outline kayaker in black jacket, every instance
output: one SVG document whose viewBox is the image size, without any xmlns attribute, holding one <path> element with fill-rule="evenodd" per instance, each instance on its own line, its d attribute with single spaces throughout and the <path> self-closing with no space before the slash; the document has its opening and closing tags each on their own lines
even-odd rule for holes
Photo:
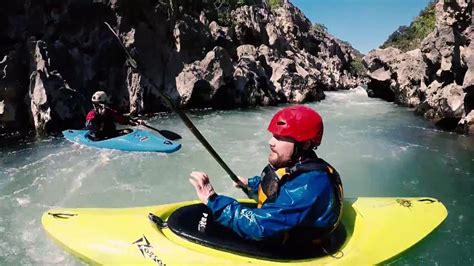
<svg viewBox="0 0 474 266">
<path fill-rule="evenodd" d="M 106 106 L 108 102 L 107 94 L 103 91 L 98 91 L 93 94 L 91 101 L 92 100 L 93 109 L 87 114 L 86 119 L 86 127 L 89 131 L 89 137 L 93 140 L 102 140 L 115 137 L 119 135 L 119 133 L 116 128 L 115 123 L 118 123 L 124 125 L 130 125 L 134 126 L 139 125 L 144 123 L 141 119 L 136 122 L 130 120 L 130 119 L 116 111 Z"/>
</svg>

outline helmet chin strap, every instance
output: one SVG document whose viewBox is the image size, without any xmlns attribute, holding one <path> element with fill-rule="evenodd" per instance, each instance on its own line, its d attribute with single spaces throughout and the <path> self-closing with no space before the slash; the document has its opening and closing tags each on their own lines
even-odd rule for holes
<svg viewBox="0 0 474 266">
<path fill-rule="evenodd" d="M 295 142 L 294 146 L 293 153 L 289 162 L 288 161 L 288 166 L 292 166 L 298 162 L 302 160 L 299 159 L 304 159 L 309 156 L 310 157 L 313 152 L 317 147 L 317 146 L 310 149 L 305 150 L 304 148 L 305 142 Z"/>
<path fill-rule="evenodd" d="M 300 157 L 301 157 L 302 152 L 303 148 L 303 143 L 301 142 L 295 142 L 294 144 L 293 153 L 289 162 L 288 163 L 289 166 L 292 166 L 298 162 Z"/>
</svg>

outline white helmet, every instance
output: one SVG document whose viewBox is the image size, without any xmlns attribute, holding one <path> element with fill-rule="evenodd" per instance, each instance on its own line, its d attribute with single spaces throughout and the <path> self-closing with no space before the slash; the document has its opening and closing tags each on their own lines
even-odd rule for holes
<svg viewBox="0 0 474 266">
<path fill-rule="evenodd" d="M 103 91 L 98 91 L 94 93 L 91 100 L 92 100 L 93 103 L 106 103 L 108 99 L 107 94 Z"/>
</svg>

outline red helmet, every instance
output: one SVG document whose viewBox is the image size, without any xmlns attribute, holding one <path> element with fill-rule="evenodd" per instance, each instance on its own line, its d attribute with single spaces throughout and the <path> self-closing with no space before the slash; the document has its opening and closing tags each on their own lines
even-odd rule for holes
<svg viewBox="0 0 474 266">
<path fill-rule="evenodd" d="M 273 134 L 292 138 L 298 142 L 312 141 L 315 146 L 319 146 L 321 142 L 323 133 L 323 122 L 321 116 L 314 110 L 308 107 L 300 105 L 286 107 L 276 113 L 273 117 L 269 124 L 268 129 Z"/>
</svg>

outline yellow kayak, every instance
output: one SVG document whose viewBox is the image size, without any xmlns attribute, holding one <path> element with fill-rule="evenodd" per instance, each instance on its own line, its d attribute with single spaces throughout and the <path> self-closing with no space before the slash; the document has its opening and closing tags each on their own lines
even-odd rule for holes
<svg viewBox="0 0 474 266">
<path fill-rule="evenodd" d="M 85 262 L 93 264 L 110 264 L 191 265 L 241 265 L 245 264 L 264 265 L 304 265 L 329 264 L 365 265 L 382 263 L 398 255 L 420 241 L 436 228 L 447 216 L 447 210 L 441 202 L 432 198 L 361 198 L 345 200 L 342 227 L 344 236 L 334 250 L 310 257 L 286 259 L 276 254 L 274 258 L 264 255 L 260 256 L 242 251 L 229 251 L 225 245 L 235 248 L 239 248 L 237 244 L 229 244 L 227 240 L 213 246 L 205 233 L 208 215 L 203 211 L 206 207 L 196 201 L 154 206 L 133 208 L 111 208 L 53 209 L 43 214 L 42 223 L 49 236 L 65 249 Z M 192 215 L 187 210 L 195 210 Z"/>
</svg>

